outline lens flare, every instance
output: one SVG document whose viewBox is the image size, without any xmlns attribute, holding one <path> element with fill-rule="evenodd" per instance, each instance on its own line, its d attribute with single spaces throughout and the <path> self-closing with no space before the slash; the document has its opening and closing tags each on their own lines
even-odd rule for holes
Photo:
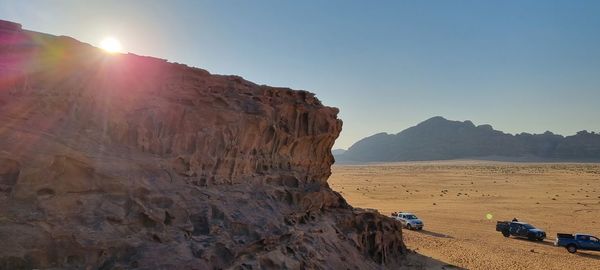
<svg viewBox="0 0 600 270">
<path fill-rule="evenodd" d="M 119 40 L 113 37 L 107 37 L 102 40 L 100 44 L 100 48 L 110 53 L 115 53 L 122 52 L 123 49 L 121 44 Z"/>
</svg>

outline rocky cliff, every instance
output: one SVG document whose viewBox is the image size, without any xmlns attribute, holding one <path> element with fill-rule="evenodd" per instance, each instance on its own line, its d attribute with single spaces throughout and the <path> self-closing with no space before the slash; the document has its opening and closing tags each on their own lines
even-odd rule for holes
<svg viewBox="0 0 600 270">
<path fill-rule="evenodd" d="M 153 58 L 126 54 L 108 54 L 71 38 L 26 31 L 0 20 L 0 190 L 0 269 L 273 269 L 366 269 L 395 268 L 402 264 L 405 251 L 398 224 L 376 213 L 354 209 L 337 193 L 330 189 L 327 182 L 333 160 L 330 149 L 342 128 L 337 109 L 324 106 L 309 92 L 258 85 L 236 76 L 213 75 L 204 70 Z"/>
</svg>

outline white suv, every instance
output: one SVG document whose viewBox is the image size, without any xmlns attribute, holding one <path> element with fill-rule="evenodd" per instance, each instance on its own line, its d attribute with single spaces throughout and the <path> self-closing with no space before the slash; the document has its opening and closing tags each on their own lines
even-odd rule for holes
<svg viewBox="0 0 600 270">
<path fill-rule="evenodd" d="M 398 213 L 393 213 L 392 216 L 395 219 L 401 222 L 403 226 L 410 230 L 422 230 L 424 226 L 423 222 L 415 215 L 411 213 L 407 212 L 400 212 Z"/>
</svg>

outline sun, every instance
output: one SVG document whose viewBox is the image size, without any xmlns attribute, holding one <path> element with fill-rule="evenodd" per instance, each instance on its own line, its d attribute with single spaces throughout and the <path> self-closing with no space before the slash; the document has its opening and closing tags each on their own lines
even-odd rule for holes
<svg viewBox="0 0 600 270">
<path fill-rule="evenodd" d="M 122 52 L 123 49 L 121 44 L 119 40 L 113 37 L 107 37 L 102 40 L 100 44 L 100 48 L 110 53 L 117 53 Z"/>
</svg>

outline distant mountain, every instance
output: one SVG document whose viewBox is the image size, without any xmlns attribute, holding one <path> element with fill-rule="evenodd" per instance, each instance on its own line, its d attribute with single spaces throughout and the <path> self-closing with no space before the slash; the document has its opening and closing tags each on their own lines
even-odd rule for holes
<svg viewBox="0 0 600 270">
<path fill-rule="evenodd" d="M 462 159 L 483 159 L 517 161 L 600 161 L 600 135 L 593 132 L 581 131 L 575 135 L 565 137 L 548 131 L 542 134 L 532 134 L 524 133 L 513 135 L 496 130 L 490 125 L 482 125 L 476 126 L 470 121 L 451 121 L 439 116 L 429 119 L 415 126 L 402 131 L 396 134 L 379 133 L 358 141 L 342 154 L 337 154 L 335 159 L 339 162 L 378 162 L 401 161 L 416 161 Z"/>
<path fill-rule="evenodd" d="M 344 149 L 333 149 L 332 152 L 333 155 L 340 155 L 345 153 L 347 151 Z"/>
</svg>

